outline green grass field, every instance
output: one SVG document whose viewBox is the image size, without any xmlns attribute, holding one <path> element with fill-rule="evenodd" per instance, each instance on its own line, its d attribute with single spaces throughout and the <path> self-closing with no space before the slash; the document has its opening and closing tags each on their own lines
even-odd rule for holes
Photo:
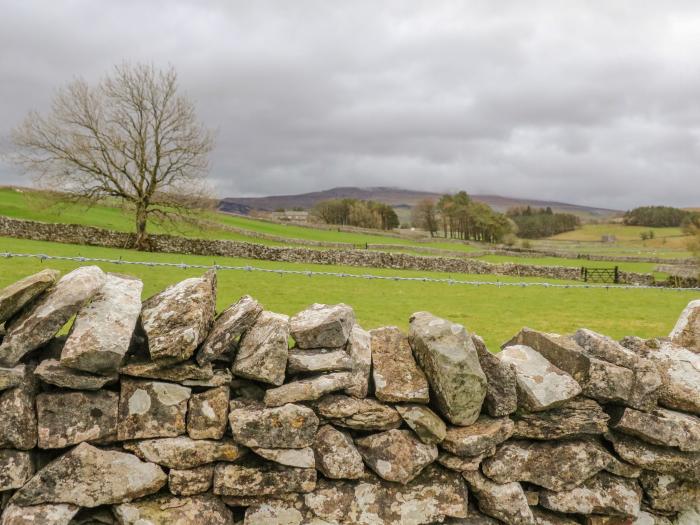
<svg viewBox="0 0 700 525">
<path fill-rule="evenodd" d="M 349 243 L 357 245 L 374 244 L 390 244 L 412 246 L 427 246 L 439 249 L 468 252 L 475 251 L 474 247 L 463 243 L 440 240 L 428 243 L 420 243 L 410 239 L 370 234 L 342 232 L 274 223 L 214 212 L 203 213 L 200 218 L 253 232 L 285 237 L 287 242 L 278 242 L 229 231 L 222 228 L 202 229 L 183 224 L 178 225 L 177 229 L 168 228 L 154 224 L 148 227 L 151 233 L 169 233 L 191 237 L 212 238 L 245 241 L 271 245 L 294 245 L 296 240 L 306 240 Z M 133 218 L 121 208 L 104 205 L 96 205 L 89 208 L 83 205 L 63 203 L 56 204 L 39 193 L 31 190 L 17 190 L 13 188 L 0 188 L 0 215 L 23 219 L 50 222 L 79 224 L 126 232 L 134 231 Z"/>
<path fill-rule="evenodd" d="M 425 310 L 460 323 L 484 337 L 493 351 L 524 326 L 552 332 L 569 333 L 583 326 L 618 338 L 628 334 L 649 337 L 667 334 L 685 305 L 691 300 L 700 298 L 700 293 L 668 290 L 590 289 L 559 289 L 539 287 L 509 287 L 454 285 L 438 283 L 386 281 L 331 277 L 279 275 L 241 271 L 220 271 L 219 276 L 218 310 L 248 293 L 262 302 L 267 309 L 287 314 L 293 314 L 314 302 L 333 303 L 344 302 L 354 307 L 360 323 L 368 329 L 390 324 L 407 328 L 408 318 L 414 311 Z M 0 251 L 106 258 L 139 261 L 157 261 L 198 264 L 252 265 L 265 268 L 335 271 L 357 274 L 444 277 L 448 274 L 269 262 L 238 259 L 151 253 L 5 238 L 0 238 Z M 145 282 L 144 298 L 179 280 L 203 273 L 199 270 L 110 264 L 99 264 L 104 270 L 136 275 Z M 87 263 L 17 258 L 4 259 L 0 260 L 0 288 L 45 267 L 56 268 L 65 272 Z M 496 281 L 496 276 L 453 275 L 454 279 Z M 499 277 L 500 282 L 514 282 L 516 278 Z M 532 282 L 536 279 L 517 279 Z"/>
<path fill-rule="evenodd" d="M 307 240 L 350 243 L 356 245 L 375 244 L 396 245 L 392 251 L 420 255 L 439 256 L 439 253 L 429 254 L 411 251 L 410 247 L 421 246 L 454 252 L 472 252 L 483 248 L 478 246 L 437 238 L 427 243 L 419 243 L 413 239 L 311 228 L 288 224 L 281 224 L 209 211 L 201 216 L 207 220 L 220 223 L 222 228 L 201 229 L 188 225 L 181 225 L 175 230 L 156 225 L 150 226 L 150 231 L 157 233 L 168 233 L 193 237 L 224 239 L 259 243 L 276 246 L 295 246 L 299 240 Z M 594 224 L 541 241 L 532 241 L 535 247 L 568 251 L 572 253 L 590 253 L 616 255 L 639 255 L 677 257 L 689 257 L 690 253 L 672 249 L 681 239 L 685 243 L 687 239 L 678 228 L 654 228 L 656 239 L 642 243 L 638 234 L 650 228 L 632 227 L 616 224 L 608 225 Z M 121 231 L 134 231 L 131 216 L 120 208 L 100 204 L 89 208 L 75 204 L 59 204 L 54 206 L 39 192 L 9 188 L 0 188 L 0 215 L 33 220 L 81 224 Z M 657 278 L 666 278 L 665 274 L 654 272 L 656 264 L 650 263 L 595 261 L 584 261 L 574 258 L 498 256 L 490 255 L 480 259 L 491 262 L 513 262 L 536 265 L 604 267 L 618 266 L 625 271 L 654 274 Z M 282 237 L 289 240 L 284 242 L 268 240 L 226 230 L 223 226 L 230 226 L 248 231 Z M 596 241 L 605 233 L 617 235 L 618 242 L 614 244 L 604 244 Z M 662 249 L 651 245 L 665 242 L 667 246 Z"/>
<path fill-rule="evenodd" d="M 585 266 L 591 268 L 609 268 L 617 265 L 621 270 L 642 273 L 653 273 L 662 278 L 665 275 L 655 271 L 656 263 L 634 262 L 616 262 L 592 260 L 580 259 L 570 259 L 555 257 L 518 257 L 517 259 L 510 256 L 490 255 L 478 258 L 489 262 L 500 263 L 516 262 L 522 264 L 528 264 L 540 266 L 555 266 L 578 267 Z"/>
<path fill-rule="evenodd" d="M 667 258 L 685 258 L 691 256 L 688 247 L 689 237 L 683 233 L 680 228 L 655 228 L 635 226 L 628 226 L 621 224 L 585 224 L 579 229 L 561 234 L 542 240 L 532 241 L 533 246 L 537 248 L 558 250 L 601 255 L 616 255 L 641 256 Z M 614 235 L 618 241 L 612 243 L 604 243 L 600 242 L 603 235 Z M 640 233 L 654 231 L 654 239 L 642 241 Z"/>
</svg>

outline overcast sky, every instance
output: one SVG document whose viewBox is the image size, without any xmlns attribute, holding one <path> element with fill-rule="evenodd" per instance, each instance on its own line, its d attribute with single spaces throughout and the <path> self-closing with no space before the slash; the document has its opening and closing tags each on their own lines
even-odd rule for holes
<svg viewBox="0 0 700 525">
<path fill-rule="evenodd" d="M 3 139 L 31 108 L 45 112 L 55 88 L 78 76 L 94 81 L 124 60 L 176 66 L 182 88 L 195 102 L 202 120 L 218 133 L 210 174 L 220 197 L 311 192 L 340 185 L 371 186 L 385 185 L 437 191 L 455 190 L 557 200 L 618 208 L 653 203 L 700 206 L 700 1 L 507 1 L 251 0 L 190 1 L 8 0 L 0 13 L 0 134 Z M 15 167 L 0 159 L 0 183 L 24 183 Z"/>
</svg>

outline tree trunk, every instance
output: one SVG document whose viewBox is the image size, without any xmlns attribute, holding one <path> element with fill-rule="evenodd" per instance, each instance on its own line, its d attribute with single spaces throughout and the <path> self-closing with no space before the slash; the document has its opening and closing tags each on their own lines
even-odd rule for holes
<svg viewBox="0 0 700 525">
<path fill-rule="evenodd" d="M 147 213 L 145 207 L 139 206 L 136 211 L 136 237 L 135 246 L 137 250 L 146 251 L 149 249 L 149 245 L 148 236 L 146 232 L 147 222 Z"/>
</svg>

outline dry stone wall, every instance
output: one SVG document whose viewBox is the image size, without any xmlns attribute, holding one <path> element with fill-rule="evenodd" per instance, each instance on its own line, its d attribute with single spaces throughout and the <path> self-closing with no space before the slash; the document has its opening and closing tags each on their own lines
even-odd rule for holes
<svg viewBox="0 0 700 525">
<path fill-rule="evenodd" d="M 397 524 L 512 525 L 688 525 L 700 523 L 700 300 L 689 303 L 669 337 L 645 340 L 630 336 L 619 342 L 584 328 L 567 337 L 524 328 L 497 353 L 490 352 L 481 338 L 459 325 L 422 311 L 411 315 L 407 334 L 395 326 L 364 331 L 349 305 L 313 305 L 291 317 L 265 310 L 253 297 L 244 296 L 216 315 L 216 275 L 212 272 L 180 282 L 141 302 L 142 282 L 86 265 L 60 277 L 57 271 L 44 270 L 0 291 L 0 485 L 0 525 L 303 525 Z M 71 317 L 72 325 L 66 336 L 56 335 Z"/>
<path fill-rule="evenodd" d="M 366 250 L 326 250 L 297 247 L 278 247 L 252 243 L 224 240 L 195 239 L 168 235 L 150 235 L 150 250 L 156 252 L 193 254 L 197 255 L 235 257 L 285 262 L 426 271 L 486 275 L 500 275 L 568 280 L 580 280 L 580 269 L 560 266 L 542 266 L 512 263 L 495 264 L 469 258 L 434 257 Z M 129 248 L 135 246 L 135 235 L 81 225 L 46 223 L 16 219 L 0 216 L 0 236 L 37 240 L 120 248 Z M 639 285 L 654 285 L 653 275 L 628 272 L 620 272 L 620 283 Z"/>
</svg>

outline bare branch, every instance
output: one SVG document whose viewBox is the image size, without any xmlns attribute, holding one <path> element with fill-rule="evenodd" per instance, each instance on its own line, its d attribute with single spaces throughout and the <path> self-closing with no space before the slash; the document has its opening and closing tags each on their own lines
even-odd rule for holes
<svg viewBox="0 0 700 525">
<path fill-rule="evenodd" d="M 15 159 L 28 171 L 34 174 L 42 187 L 68 192 L 73 198 L 94 201 L 108 197 L 116 198 L 135 210 L 139 248 L 145 247 L 147 218 L 183 217 L 206 201 L 209 191 L 206 182 L 208 155 L 213 148 L 213 135 L 198 121 L 193 103 L 178 93 L 177 74 L 173 68 L 158 72 L 153 66 L 122 64 L 93 88 L 79 78 L 58 91 L 48 115 L 43 116 L 33 112 L 13 131 L 12 137 L 17 149 Z"/>
</svg>

